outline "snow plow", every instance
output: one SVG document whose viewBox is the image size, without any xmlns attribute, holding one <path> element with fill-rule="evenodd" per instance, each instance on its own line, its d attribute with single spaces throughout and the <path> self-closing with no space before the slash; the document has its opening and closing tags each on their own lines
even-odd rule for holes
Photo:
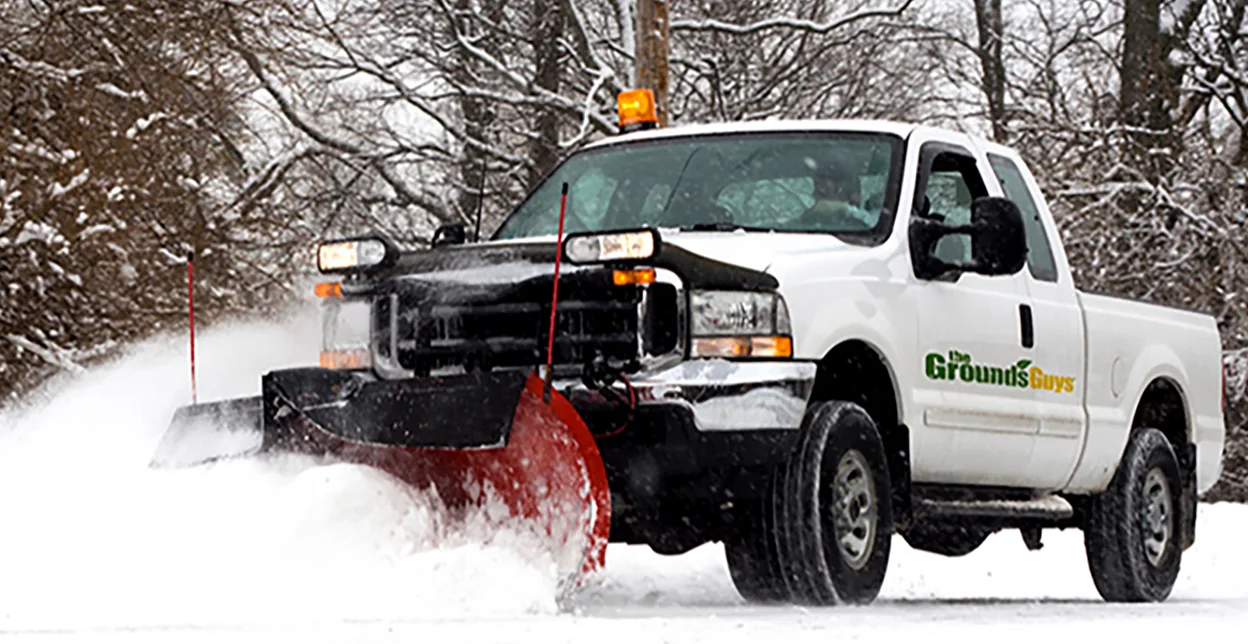
<svg viewBox="0 0 1248 644">
<path fill-rule="evenodd" d="M 152 460 L 152 468 L 189 467 L 223 459 L 280 452 L 312 455 L 374 467 L 420 490 L 432 490 L 450 511 L 470 511 L 501 502 L 510 518 L 518 518 L 548 544 L 564 584 L 574 586 L 603 565 L 609 533 L 610 499 L 604 466 L 593 437 L 575 409 L 552 384 L 560 255 L 556 253 L 551 289 L 550 326 L 546 335 L 546 379 L 536 370 L 510 369 L 383 379 L 371 367 L 371 348 L 376 336 L 370 329 L 362 344 L 343 349 L 331 346 L 344 339 L 337 326 L 344 321 L 343 303 L 331 301 L 326 305 L 327 344 L 319 367 L 273 371 L 263 375 L 260 396 L 186 406 L 178 409 Z M 373 287 L 379 284 L 355 269 L 393 264 L 399 253 L 387 239 L 366 238 L 321 244 L 318 255 L 321 272 L 345 272 L 347 280 Z M 321 283 L 317 295 L 342 299 L 341 283 Z M 360 262 L 374 252 L 375 263 Z"/>
<path fill-rule="evenodd" d="M 310 454 L 375 467 L 419 489 L 433 488 L 450 509 L 472 509 L 499 499 L 514 516 L 528 520 L 553 539 L 554 553 L 577 552 L 583 555 L 576 572 L 586 575 L 601 567 L 607 545 L 610 501 L 602 459 L 585 423 L 558 391 L 549 391 L 537 373 L 504 372 L 374 383 L 353 374 L 321 368 L 299 368 L 267 373 L 262 379 L 261 396 L 179 408 L 152 461 L 155 467 L 189 467 L 223 458 L 278 452 Z"/>
<path fill-rule="evenodd" d="M 273 371 L 263 376 L 261 396 L 179 408 L 153 459 L 154 467 L 187 467 L 225 458 L 280 452 L 306 454 L 375 467 L 420 490 L 433 489 L 449 510 L 470 510 L 500 500 L 512 514 L 550 538 L 553 555 L 580 554 L 581 562 L 556 562 L 579 579 L 602 567 L 609 530 L 609 498 L 603 464 L 589 430 L 569 403 L 556 391 L 548 391 L 541 377 L 516 371 L 372 383 L 353 374 L 319 368 Z"/>
<path fill-rule="evenodd" d="M 322 304 L 321 365 L 263 374 L 259 396 L 191 405 L 176 412 L 151 464 L 158 467 L 186 467 L 238 456 L 292 453 L 371 466 L 437 497 L 463 518 L 519 519 L 525 531 L 547 541 L 565 593 L 605 564 L 606 543 L 645 544 L 663 554 L 680 554 L 709 541 L 740 541 L 757 533 L 759 500 L 767 495 L 776 470 L 793 455 L 818 370 L 813 360 L 794 360 L 793 330 L 777 278 L 759 269 L 691 250 L 686 241 L 726 234 L 690 202 L 706 180 L 693 176 L 671 207 L 673 220 L 663 232 L 641 214 L 662 203 L 636 193 L 611 208 L 611 222 L 587 225 L 602 213 L 593 154 L 575 154 L 538 186 L 488 239 L 475 238 L 464 223 L 442 225 L 424 250 L 404 250 L 382 234 L 329 240 L 317 247 L 318 269 L 337 282 L 322 282 L 314 289 Z M 621 130 L 655 130 L 654 100 L 646 92 L 620 97 Z M 647 170 L 650 160 L 634 161 L 628 147 L 606 170 Z"/>
</svg>

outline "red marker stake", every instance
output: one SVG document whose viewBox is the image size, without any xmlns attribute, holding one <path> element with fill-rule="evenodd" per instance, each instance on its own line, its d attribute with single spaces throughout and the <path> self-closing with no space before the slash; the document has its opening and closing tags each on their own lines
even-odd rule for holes
<svg viewBox="0 0 1248 644">
<path fill-rule="evenodd" d="M 560 215 L 557 236 L 555 266 L 552 294 L 552 302 L 548 341 L 546 381 L 544 391 L 544 400 L 549 404 L 553 377 L 553 353 L 556 325 L 558 290 L 560 275 L 562 244 L 566 211 L 568 185 L 566 181 L 562 186 Z"/>
<path fill-rule="evenodd" d="M 194 289 L 193 288 L 193 268 L 194 252 L 190 251 L 187 256 L 188 292 L 188 306 L 190 326 L 190 356 L 192 399 L 193 404 L 197 404 L 196 364 L 195 349 L 195 320 L 193 300 Z"/>
</svg>

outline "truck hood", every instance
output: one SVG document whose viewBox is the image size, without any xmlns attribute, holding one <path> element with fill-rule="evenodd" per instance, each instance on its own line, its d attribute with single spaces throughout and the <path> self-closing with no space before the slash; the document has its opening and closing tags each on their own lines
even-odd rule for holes
<svg viewBox="0 0 1248 644">
<path fill-rule="evenodd" d="M 678 246 L 692 253 L 722 262 L 765 273 L 780 258 L 791 258 L 797 255 L 851 249 L 855 247 L 831 235 L 804 233 L 756 232 L 684 232 L 672 230 L 661 230 L 663 244 Z"/>
</svg>

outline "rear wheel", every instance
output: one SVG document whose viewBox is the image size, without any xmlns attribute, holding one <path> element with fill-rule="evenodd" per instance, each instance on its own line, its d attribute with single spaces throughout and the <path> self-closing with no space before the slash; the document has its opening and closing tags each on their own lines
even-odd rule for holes
<svg viewBox="0 0 1248 644">
<path fill-rule="evenodd" d="M 868 603 L 877 597 L 887 569 L 892 532 L 891 488 L 883 444 L 873 421 L 860 406 L 837 401 L 814 404 L 807 413 L 799 442 L 786 464 L 778 468 L 760 508 L 759 518 L 745 535 L 752 550 L 728 543 L 729 566 L 739 590 L 745 597 L 820 605 L 843 603 Z"/>
<path fill-rule="evenodd" d="M 1133 433 L 1109 488 L 1090 500 L 1084 530 L 1088 563 L 1097 590 L 1107 602 L 1158 602 L 1168 598 L 1179 571 L 1182 552 L 1179 546 L 1178 515 L 1181 482 L 1177 460 L 1172 447 L 1162 432 L 1149 428 L 1137 428 Z"/>
</svg>

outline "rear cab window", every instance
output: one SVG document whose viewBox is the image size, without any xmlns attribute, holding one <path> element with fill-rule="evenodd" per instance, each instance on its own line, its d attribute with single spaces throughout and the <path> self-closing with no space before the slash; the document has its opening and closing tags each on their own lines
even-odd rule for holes
<svg viewBox="0 0 1248 644">
<path fill-rule="evenodd" d="M 989 153 L 988 158 L 991 166 L 1001 185 L 1006 197 L 1015 203 L 1021 211 L 1024 220 L 1028 250 L 1027 265 L 1034 279 L 1056 283 L 1058 275 L 1052 249 L 1043 224 L 1037 204 L 1018 166 L 1011 160 L 1003 156 Z"/>
</svg>

